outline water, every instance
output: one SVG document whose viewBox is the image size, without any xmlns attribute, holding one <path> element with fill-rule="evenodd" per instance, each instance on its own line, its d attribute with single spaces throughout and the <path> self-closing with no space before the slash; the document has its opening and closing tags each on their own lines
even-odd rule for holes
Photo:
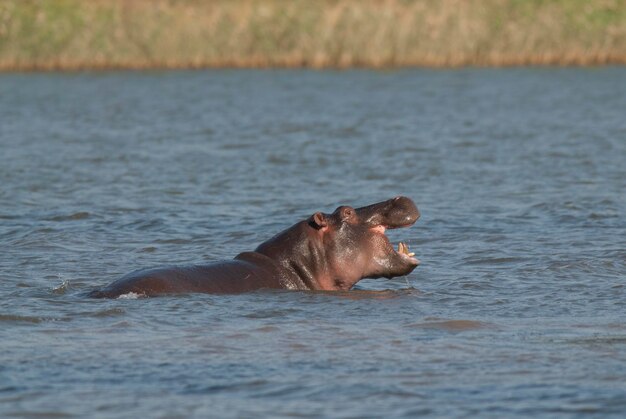
<svg viewBox="0 0 626 419">
<path fill-rule="evenodd" d="M 370 72 L 244 71 L 0 74 L 0 417 L 46 417 L 413 417 L 422 413 L 439 417 L 622 416 L 626 409 L 626 68 L 597 68 Z M 233 296 L 187 295 L 151 299 L 91 300 L 83 294 L 134 269 L 171 264 L 203 263 L 235 256 L 318 210 L 329 212 L 340 204 L 365 205 L 403 194 L 415 199 L 423 216 L 413 228 L 390 231 L 392 242 L 406 241 L 423 263 L 407 278 L 364 280 L 350 293 L 265 291 Z"/>
</svg>

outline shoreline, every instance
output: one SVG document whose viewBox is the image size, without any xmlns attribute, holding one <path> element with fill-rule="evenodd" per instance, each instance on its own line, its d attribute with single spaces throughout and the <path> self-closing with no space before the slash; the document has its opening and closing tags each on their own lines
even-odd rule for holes
<svg viewBox="0 0 626 419">
<path fill-rule="evenodd" d="M 346 65 L 342 66 L 332 65 L 290 65 L 274 64 L 260 65 L 247 63 L 203 64 L 188 63 L 166 64 L 155 63 L 143 64 L 129 64 L 125 63 L 115 64 L 44 64 L 4 66 L 0 64 L 0 74 L 4 73 L 87 72 L 128 71 L 166 71 L 187 70 L 191 71 L 214 70 L 292 70 L 333 71 L 366 70 L 379 71 L 409 70 L 414 69 L 450 70 L 470 68 L 481 69 L 530 68 L 585 68 L 619 66 L 626 66 L 626 57 L 611 58 L 597 60 L 592 57 L 588 59 L 580 58 L 572 60 L 564 60 L 558 59 L 550 60 L 529 58 L 499 62 L 495 64 L 487 62 L 477 63 L 470 60 L 451 64 L 428 63 L 381 65 Z"/>
</svg>

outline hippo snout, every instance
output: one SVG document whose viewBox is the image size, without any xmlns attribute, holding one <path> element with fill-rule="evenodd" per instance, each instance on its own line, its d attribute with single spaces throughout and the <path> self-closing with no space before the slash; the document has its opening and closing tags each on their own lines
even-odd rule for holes
<svg viewBox="0 0 626 419">
<path fill-rule="evenodd" d="M 382 225 L 387 228 L 396 228 L 409 226 L 415 223 L 420 218 L 420 213 L 416 205 L 410 198 L 403 196 L 398 197 L 385 201 L 356 209 L 357 214 L 364 224 L 374 227 Z"/>
<path fill-rule="evenodd" d="M 393 199 L 393 204 L 391 213 L 389 216 L 392 222 L 388 227 L 400 227 L 412 225 L 418 220 L 421 214 L 415 203 L 410 198 L 402 196 L 400 196 Z M 397 225 L 393 225 L 394 221 Z"/>
</svg>

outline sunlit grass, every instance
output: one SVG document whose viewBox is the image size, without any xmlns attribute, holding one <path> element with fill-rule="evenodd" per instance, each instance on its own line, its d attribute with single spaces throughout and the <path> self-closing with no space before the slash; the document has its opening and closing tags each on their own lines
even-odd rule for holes
<svg viewBox="0 0 626 419">
<path fill-rule="evenodd" d="M 626 63 L 626 0 L 352 0 L 0 0 L 0 69 L 161 68 L 195 67 L 342 67 L 365 66 L 369 67 L 557 64 L 555 65 Z"/>
</svg>

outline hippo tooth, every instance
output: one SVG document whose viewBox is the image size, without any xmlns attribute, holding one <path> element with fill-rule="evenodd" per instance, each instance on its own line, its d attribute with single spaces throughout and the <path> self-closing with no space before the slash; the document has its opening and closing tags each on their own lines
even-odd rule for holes
<svg viewBox="0 0 626 419">
<path fill-rule="evenodd" d="M 409 246 L 402 242 L 399 242 L 398 245 L 398 253 L 404 254 L 410 257 L 412 257 L 416 254 L 415 253 L 411 252 L 409 252 Z"/>
</svg>

